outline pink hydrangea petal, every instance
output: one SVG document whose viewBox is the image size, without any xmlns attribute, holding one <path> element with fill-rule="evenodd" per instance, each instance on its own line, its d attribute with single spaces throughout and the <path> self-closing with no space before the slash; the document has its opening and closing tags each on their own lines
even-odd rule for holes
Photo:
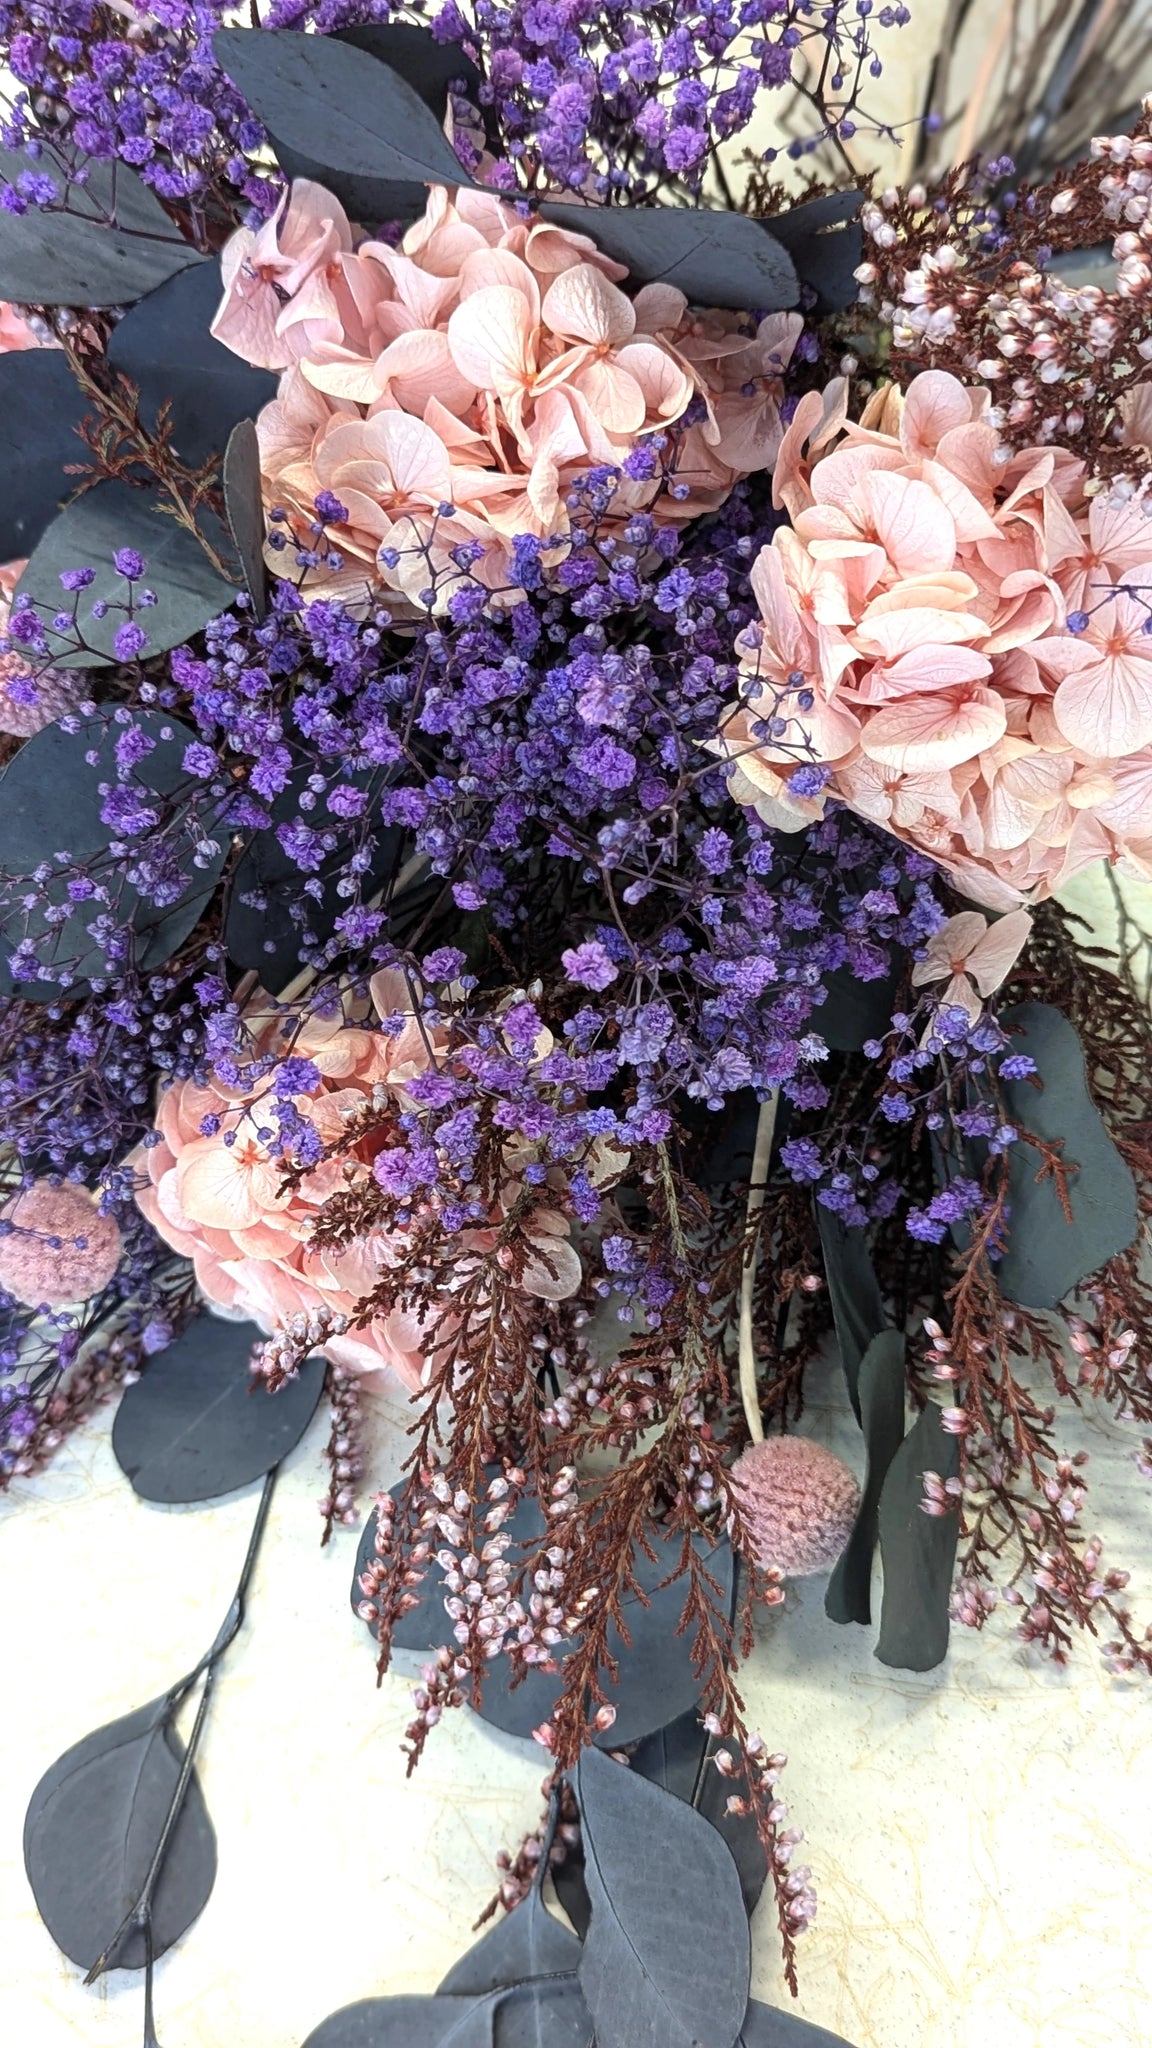
<svg viewBox="0 0 1152 2048">
<path fill-rule="evenodd" d="M 300 366 L 303 375 L 312 386 L 328 395 L 363 405 L 371 404 L 380 393 L 372 361 L 359 357 L 341 357 L 333 351 L 322 360 L 304 359 Z"/>
<path fill-rule="evenodd" d="M 635 328 L 635 316 L 630 300 L 597 269 L 589 264 L 578 264 L 559 273 L 544 296 L 541 314 L 545 326 L 567 339 L 611 347 L 622 346 L 631 338 Z"/>
<path fill-rule="evenodd" d="M 988 997 L 1006 978 L 1028 941 L 1032 928 L 1032 917 L 1022 908 L 993 922 L 967 955 L 966 969 L 982 995 Z"/>
<path fill-rule="evenodd" d="M 495 285 L 476 292 L 454 310 L 448 325 L 448 339 L 459 371 L 478 389 L 501 393 L 528 386 L 535 369 L 534 330 L 530 307 L 523 294 L 509 285 Z"/>
<path fill-rule="evenodd" d="M 1003 703 L 990 689 L 974 688 L 957 697 L 934 693 L 922 701 L 911 698 L 884 707 L 868 720 L 860 741 L 868 757 L 902 771 L 947 768 L 965 761 L 995 742 L 1007 726 Z"/>
<path fill-rule="evenodd" d="M 969 392 L 959 380 L 948 372 L 928 370 L 919 373 L 912 381 L 906 394 L 900 424 L 900 441 L 905 454 L 912 461 L 934 457 L 944 434 L 969 424 L 972 417 Z"/>
<path fill-rule="evenodd" d="M 555 1301 L 565 1299 L 575 1293 L 582 1279 L 582 1268 L 579 1256 L 567 1239 L 544 1233 L 538 1235 L 526 1234 L 526 1242 L 535 1248 L 526 1260 L 520 1282 L 526 1292 L 536 1298 Z"/>
<path fill-rule="evenodd" d="M 911 977 L 914 986 L 922 986 L 946 978 L 959 969 L 956 963 L 966 963 L 968 957 L 986 935 L 988 927 L 987 919 L 977 911 L 965 911 L 951 918 L 928 939 L 924 960 L 914 964 Z"/>
<path fill-rule="evenodd" d="M 1119 652 L 1063 678 L 1055 694 L 1054 709 L 1058 728 L 1073 745 L 1092 758 L 1117 759 L 1136 752 L 1152 742 L 1152 661 L 1132 652 Z"/>
<path fill-rule="evenodd" d="M 952 569 L 956 556 L 956 528 L 952 517 L 935 493 L 922 483 L 888 471 L 873 471 L 860 482 L 860 495 L 870 512 L 876 535 L 899 575 L 919 574 L 936 569 Z"/>
<path fill-rule="evenodd" d="M 913 600 L 903 609 L 892 608 L 876 614 L 865 614 L 853 637 L 863 650 L 888 660 L 927 647 L 933 651 L 941 645 L 983 641 L 989 631 L 985 622 L 972 614 L 916 604 Z"/>
</svg>

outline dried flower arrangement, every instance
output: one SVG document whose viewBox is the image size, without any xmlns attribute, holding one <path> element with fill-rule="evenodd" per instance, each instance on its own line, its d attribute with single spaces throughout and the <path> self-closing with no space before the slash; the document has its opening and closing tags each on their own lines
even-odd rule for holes
<svg viewBox="0 0 1152 2048">
<path fill-rule="evenodd" d="M 740 1688 L 755 1612 L 801 1573 L 826 1573 L 829 1622 L 871 1624 L 874 1552 L 884 1573 L 876 1656 L 923 1670 L 1006 1602 L 1034 1649 L 1061 1661 L 1086 1630 L 1119 1676 L 1152 1672 L 1152 1650 L 1086 1522 L 1086 1475 L 1060 1448 L 1060 1408 L 1094 1402 L 1148 1428 L 1152 1293 L 1140 1253 L 1152 1211 L 1150 946 L 1125 912 L 1119 963 L 1084 945 L 1056 892 L 1091 862 L 1143 880 L 1152 872 L 1147 205 L 1152 115 L 1032 190 L 985 160 L 903 193 L 818 185 L 791 202 L 760 155 L 735 193 L 732 149 L 764 93 L 794 86 L 810 116 L 792 161 L 867 131 L 868 11 L 782 0 L 740 10 L 588 11 L 540 0 L 400 22 L 377 0 L 283 0 L 237 29 L 214 0 L 3 0 L 0 49 L 19 83 L 0 162 L 1 383 L 21 487 L 0 510 L 6 596 L 0 801 L 0 1478 L 33 1474 L 77 1421 L 121 1383 L 115 1453 L 144 1499 L 197 1502 L 264 1478 L 239 1594 L 211 1651 L 165 1696 L 69 1750 L 35 1792 L 24 1849 L 42 1915 L 90 1980 L 114 1963 L 145 1969 L 145 2048 L 155 2048 L 151 1967 L 208 1897 L 216 1847 L 193 1767 L 218 1666 L 239 1625 L 277 1467 L 326 1397 L 331 1413 L 323 1539 L 359 1519 L 364 1407 L 389 1378 L 410 1392 L 412 1454 L 362 1531 L 351 1596 L 379 1649 L 423 1652 L 408 1757 L 461 1705 L 548 1753 L 546 1821 L 504 1866 L 498 1922 L 432 1997 L 371 2000 L 325 2020 L 308 2041 L 732 2048 L 832 2039 L 749 1999 L 748 1913 L 770 1885 L 788 1985 L 816 1898 L 779 1790 L 784 1761 L 749 1724 Z M 830 1332 L 863 1437 L 864 1483 L 795 1424 Z M 1062 284 L 1052 249 L 1109 235 L 1116 290 Z M 652 1838 L 685 1881 L 652 1894 Z M 200 1688 L 187 1747 L 173 1715 Z M 543 1904 L 549 1873 L 575 1933 Z"/>
</svg>

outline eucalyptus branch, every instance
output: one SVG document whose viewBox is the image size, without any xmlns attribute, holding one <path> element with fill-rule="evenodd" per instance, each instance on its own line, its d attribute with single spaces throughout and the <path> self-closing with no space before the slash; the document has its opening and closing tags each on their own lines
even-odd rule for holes
<svg viewBox="0 0 1152 2048">
<path fill-rule="evenodd" d="M 112 1937 L 83 1980 L 90 1986 L 112 1965 L 126 1938 L 135 1931 L 143 1932 L 147 1955 L 145 2048 L 150 2048 L 151 2010 L 152 1922 L 156 1889 L 192 1776 L 220 1663 L 244 1622 L 247 1594 L 256 1565 L 269 1514 L 278 1471 L 274 1466 L 265 1478 L 240 1577 L 233 1599 L 212 1645 L 191 1672 L 172 1687 L 166 1697 L 163 1727 L 169 1727 L 179 1707 L 203 1677 L 203 1683 L 194 1722 L 158 1840 L 138 1894 Z"/>
</svg>

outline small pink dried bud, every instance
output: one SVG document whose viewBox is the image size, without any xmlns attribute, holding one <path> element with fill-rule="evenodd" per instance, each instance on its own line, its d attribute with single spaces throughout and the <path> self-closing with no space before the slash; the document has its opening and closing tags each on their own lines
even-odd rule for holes
<svg viewBox="0 0 1152 2048">
<path fill-rule="evenodd" d="M 555 1741 L 555 1730 L 549 1722 L 545 1721 L 531 1731 L 532 1739 L 549 1752 L 553 1750 Z"/>
<path fill-rule="evenodd" d="M 613 1726 L 617 1716 L 617 1710 L 615 1706 L 608 1704 L 600 1706 L 594 1718 L 593 1724 L 598 1731 L 603 1732 Z"/>
</svg>

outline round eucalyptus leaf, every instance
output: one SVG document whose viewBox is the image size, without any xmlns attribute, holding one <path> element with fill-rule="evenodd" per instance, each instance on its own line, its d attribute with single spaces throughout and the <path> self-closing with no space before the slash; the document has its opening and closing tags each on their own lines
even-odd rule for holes
<svg viewBox="0 0 1152 2048">
<path fill-rule="evenodd" d="M 241 580 L 230 536 L 219 520 L 206 509 L 200 514 L 199 528 L 229 578 L 222 577 L 201 540 L 158 507 L 155 485 L 143 489 L 121 480 L 106 480 L 93 487 L 56 516 L 41 536 L 19 584 L 15 602 L 35 610 L 44 626 L 50 660 L 59 667 L 99 668 L 116 662 L 115 636 L 123 622 L 128 586 L 113 564 L 117 549 L 132 548 L 144 558 L 147 568 L 142 586 L 154 592 L 158 603 L 138 614 L 149 656 L 163 653 L 192 637 L 233 602 Z M 77 631 L 56 632 L 51 622 L 59 613 L 72 611 L 73 600 L 61 586 L 61 573 L 85 568 L 95 570 L 94 582 L 76 596 Z M 92 617 L 92 606 L 99 601 L 110 608 L 102 619 Z"/>
<path fill-rule="evenodd" d="M 741 309 L 779 310 L 797 305 L 800 289 L 791 256 L 761 223 L 744 214 L 700 208 L 603 206 L 585 207 L 554 201 L 541 204 L 540 215 L 549 222 L 590 236 L 602 252 L 627 266 L 633 283 L 659 281 L 678 286 L 694 304 Z"/>
<path fill-rule="evenodd" d="M 296 1446 L 314 1415 L 324 1384 L 325 1362 L 320 1356 L 306 1361 L 295 1378 L 274 1395 L 249 1373 L 249 1358 L 262 1333 L 254 1326 L 205 1314 L 196 1318 L 174 1343 L 150 1361 L 141 1378 L 125 1390 L 111 1432 L 114 1454 L 139 1496 L 158 1503 L 189 1503 L 217 1498 L 262 1477 Z"/>
<path fill-rule="evenodd" d="M 85 184 L 70 183 L 67 169 L 48 147 L 35 164 L 37 171 L 52 175 L 60 191 L 62 204 L 47 210 L 30 204 L 22 215 L 0 209 L 0 276 L 5 296 L 21 304 L 97 308 L 130 304 L 179 271 L 205 260 L 185 239 L 152 190 L 122 162 L 87 161 Z M 0 178 L 13 183 L 33 166 L 25 154 L 0 147 Z"/>
<path fill-rule="evenodd" d="M 90 464 L 94 457 L 78 430 L 94 408 L 82 392 L 62 349 L 17 350 L 0 356 L 0 432 L 5 470 L 16 485 L 0 497 L 0 560 L 7 561 L 29 556 L 41 535 L 82 481 L 77 474 L 68 474 L 68 466 Z"/>
<path fill-rule="evenodd" d="M 24 1863 L 38 1909 L 56 1943 L 73 1962 L 88 1970 L 95 1963 L 134 1903 L 158 1845 L 184 1761 L 184 1747 L 169 1721 L 170 1702 L 163 1698 L 96 1731 L 69 1749 L 40 1780 L 29 1806 L 24 1829 Z M 186 1931 L 208 1900 L 216 1874 L 216 1838 L 195 1774 L 187 1785 L 156 1885 L 152 1922 L 154 1952 L 160 1955 Z M 127 1936 L 112 1957 L 113 1967 L 142 1968 L 145 1962 L 144 1936 L 138 1929 Z"/>
<path fill-rule="evenodd" d="M 213 39 L 217 58 L 266 128 L 279 155 L 281 148 L 320 167 L 321 180 L 341 196 L 332 173 L 419 187 L 429 182 L 463 183 L 463 170 L 436 116 L 403 76 L 388 66 L 365 59 L 365 52 L 333 38 L 311 36 L 294 30 L 253 32 L 245 29 L 221 29 Z"/>
<path fill-rule="evenodd" d="M 37 942 L 38 959 L 75 989 L 112 971 L 95 922 L 113 910 L 117 927 L 130 927 L 141 969 L 157 968 L 181 945 L 209 904 L 227 856 L 226 836 L 216 842 L 217 850 L 200 868 L 194 864 L 197 846 L 205 841 L 202 826 L 190 817 L 176 825 L 172 846 L 186 881 L 179 898 L 160 907 L 142 898 L 124 874 L 124 861 L 107 852 L 114 831 L 103 821 L 100 785 L 115 783 L 116 742 L 125 729 L 106 715 L 77 720 L 74 732 L 57 723 L 44 728 L 21 747 L 0 778 L 0 993 L 48 1002 L 61 996 L 58 981 L 13 979 L 8 964 L 18 945 L 27 938 Z M 194 787 L 183 766 L 184 748 L 196 737 L 190 729 L 155 711 L 136 711 L 131 722 L 155 744 L 133 770 L 132 786 L 146 796 L 172 797 Z M 105 893 L 73 902 L 68 887 L 80 873 Z M 28 880 L 43 865 L 56 870 L 41 887 Z M 49 921 L 52 908 L 66 912 L 61 922 Z M 22 899 L 35 892 L 36 902 L 29 909 Z"/>
<path fill-rule="evenodd" d="M 687 1575 L 660 1583 L 679 1569 L 683 1538 L 651 1530 L 646 1533 L 655 1554 L 651 1559 L 638 1544 L 633 1553 L 633 1572 L 637 1586 L 622 1602 L 623 1630 L 612 1623 L 607 1645 L 620 1673 L 615 1683 L 602 1673 L 605 1696 L 616 1711 L 615 1722 L 597 1738 L 603 1747 L 615 1749 L 643 1739 L 695 1704 L 702 1687 L 692 1659 L 693 1628 L 678 1633 L 688 1591 Z M 524 1739 L 551 1714 L 564 1685 L 563 1668 L 551 1673 L 532 1668 L 517 1684 L 508 1659 L 501 1655 L 485 1666 L 479 1700 L 469 1701 L 479 1716 L 504 1732 Z M 419 1603 L 398 1620 L 392 1639 L 395 1648 L 426 1652 L 454 1643 L 453 1624 L 446 1613 L 440 1576 L 434 1564 L 416 1590 Z M 711 1547 L 705 1537 L 697 1537 L 693 1546 L 702 1565 L 720 1585 L 720 1606 L 730 1613 L 734 1596 L 736 1559 L 726 1539 Z M 528 1562 L 545 1539 L 536 1501 L 524 1501 L 510 1528 L 515 1541 L 508 1557 L 513 1567 Z M 358 1581 L 374 1553 L 375 1516 L 362 1533 L 351 1597 L 356 1612 L 365 1598 Z"/>
<path fill-rule="evenodd" d="M 278 380 L 272 372 L 250 366 L 211 335 L 209 330 L 223 293 L 219 260 L 215 259 L 178 273 L 136 304 L 113 330 L 108 349 L 108 363 L 139 388 L 141 422 L 154 432 L 162 405 L 169 405 L 173 446 L 186 464 L 197 467 L 213 454 L 221 456 L 238 421 L 254 417 L 276 394 Z"/>
</svg>

